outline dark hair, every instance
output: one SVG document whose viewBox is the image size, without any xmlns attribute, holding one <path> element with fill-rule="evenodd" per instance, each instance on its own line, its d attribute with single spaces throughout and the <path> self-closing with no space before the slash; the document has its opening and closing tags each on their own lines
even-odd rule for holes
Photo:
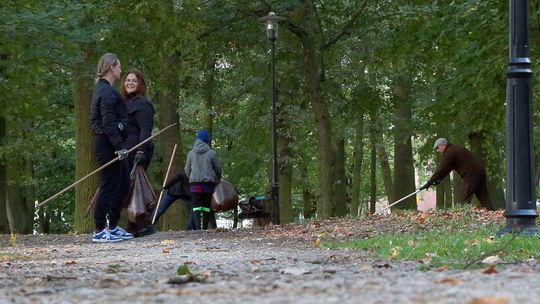
<svg viewBox="0 0 540 304">
<path fill-rule="evenodd" d="M 130 95 L 141 96 L 146 96 L 147 92 L 147 85 L 144 77 L 142 72 L 140 70 L 136 69 L 132 69 L 125 73 L 123 78 L 122 79 L 121 91 L 122 95 L 126 98 Z M 129 74 L 134 74 L 136 77 L 138 82 L 138 86 L 136 92 L 129 95 L 125 89 L 125 85 L 124 84 L 126 79 Z"/>
</svg>

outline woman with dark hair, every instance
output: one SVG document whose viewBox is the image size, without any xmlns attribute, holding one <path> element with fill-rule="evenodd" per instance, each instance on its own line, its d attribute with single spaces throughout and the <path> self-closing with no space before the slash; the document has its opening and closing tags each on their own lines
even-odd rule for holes
<svg viewBox="0 0 540 304">
<path fill-rule="evenodd" d="M 153 124 L 154 109 L 152 103 L 146 98 L 147 86 L 143 73 L 136 69 L 132 69 L 125 74 L 121 91 L 125 98 L 128 117 L 126 130 L 127 134 L 125 143 L 128 150 L 151 136 Z M 154 146 L 151 140 L 132 152 L 128 156 L 128 167 L 131 172 L 134 166 L 141 165 L 146 171 L 153 156 Z M 136 236 L 141 236 L 150 234 L 156 232 L 155 228 L 151 225 L 149 221 L 145 222 L 142 227 L 138 227 L 135 223 L 129 223 L 129 230 L 133 232 Z"/>
<path fill-rule="evenodd" d="M 152 103 L 146 98 L 147 86 L 143 74 L 138 69 L 132 69 L 126 73 L 121 91 L 125 98 L 128 116 L 127 126 L 126 130 L 127 136 L 125 143 L 128 150 L 152 135 L 154 110 Z M 146 171 L 153 156 L 154 144 L 150 141 L 128 155 L 128 160 L 130 171 L 135 163 L 143 166 Z"/>
<path fill-rule="evenodd" d="M 96 84 L 92 93 L 91 110 L 91 125 L 94 135 L 93 152 L 98 165 L 103 165 L 118 157 L 119 161 L 114 162 L 100 172 L 99 190 L 96 199 L 94 211 L 95 227 L 92 242 L 116 242 L 132 238 L 132 234 L 117 226 L 123 201 L 127 195 L 129 188 L 129 176 L 125 159 L 128 153 L 124 141 L 127 118 L 126 104 L 123 98 L 112 86 L 115 82 L 120 80 L 121 70 L 121 64 L 116 55 L 111 53 L 106 53 L 98 60 Z"/>
</svg>

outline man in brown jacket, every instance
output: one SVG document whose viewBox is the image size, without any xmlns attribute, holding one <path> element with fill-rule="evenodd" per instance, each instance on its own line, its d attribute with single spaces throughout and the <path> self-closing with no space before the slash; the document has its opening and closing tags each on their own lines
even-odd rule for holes
<svg viewBox="0 0 540 304">
<path fill-rule="evenodd" d="M 438 153 L 442 155 L 441 161 L 437 169 L 427 183 L 419 189 L 428 189 L 430 185 L 435 185 L 453 170 L 459 174 L 463 180 L 460 201 L 469 203 L 474 193 L 484 208 L 489 210 L 493 210 L 487 187 L 485 170 L 480 161 L 467 149 L 461 146 L 449 143 L 445 138 L 438 138 L 434 145 L 434 149 Z"/>
</svg>

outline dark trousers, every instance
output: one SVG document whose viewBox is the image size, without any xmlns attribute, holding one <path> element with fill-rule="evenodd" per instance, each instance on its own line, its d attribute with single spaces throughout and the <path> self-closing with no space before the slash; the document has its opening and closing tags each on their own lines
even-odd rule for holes
<svg viewBox="0 0 540 304">
<path fill-rule="evenodd" d="M 123 160 L 115 162 L 102 170 L 99 176 L 99 190 L 95 205 L 94 214 L 95 225 L 96 231 L 100 231 L 107 227 L 107 218 L 109 221 L 109 227 L 116 227 L 124 201 L 129 191 L 129 175 L 126 161 Z M 95 135 L 93 146 L 94 156 L 99 166 L 104 165 L 116 157 L 114 147 L 105 135 Z"/>
<path fill-rule="evenodd" d="M 168 190 L 164 190 L 157 212 L 156 217 L 156 222 L 174 202 L 180 199 L 182 197 L 176 195 L 170 194 Z M 190 207 L 189 209 L 189 220 L 187 228 L 187 230 L 196 230 L 196 225 L 194 217 Z M 192 205 L 190 201 L 187 201 L 189 207 Z"/>
<path fill-rule="evenodd" d="M 204 230 L 208 229 L 209 224 L 215 228 L 216 226 L 216 221 L 214 213 L 211 209 L 210 206 L 212 195 L 212 193 L 196 193 L 192 192 L 192 214 L 194 219 L 195 225 L 195 230 L 204 229 Z"/>
<path fill-rule="evenodd" d="M 480 175 L 482 176 L 477 176 L 465 178 L 462 186 L 462 190 L 461 197 L 462 201 L 468 203 L 472 200 L 473 194 L 476 195 L 482 206 L 489 210 L 494 210 L 490 199 L 489 194 L 487 187 L 487 183 L 485 175 Z"/>
</svg>

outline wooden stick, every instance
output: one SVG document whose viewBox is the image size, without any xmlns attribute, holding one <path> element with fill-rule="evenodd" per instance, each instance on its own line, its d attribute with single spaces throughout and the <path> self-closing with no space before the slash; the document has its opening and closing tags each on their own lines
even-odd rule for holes
<svg viewBox="0 0 540 304">
<path fill-rule="evenodd" d="M 410 197 L 413 195 L 414 195 L 423 190 L 424 189 L 420 189 L 416 191 L 407 195 L 404 197 L 385 207 L 378 211 L 376 214 L 380 214 L 382 215 L 384 210 L 388 209 L 393 206 Z"/>
<path fill-rule="evenodd" d="M 168 167 L 165 178 L 163 182 L 162 188 L 159 196 L 157 206 L 156 206 L 152 220 L 152 225 L 155 224 L 156 217 L 158 212 L 162 196 L 164 191 L 163 187 L 165 186 L 168 179 L 169 173 L 172 166 L 173 160 L 175 156 L 175 152 L 177 147 L 177 144 L 175 144 L 173 150 Z"/>
<path fill-rule="evenodd" d="M 35 205 L 36 203 L 38 208 L 47 203 L 51 201 L 60 195 L 69 190 L 75 186 L 89 177 L 102 170 L 118 160 L 120 160 L 118 156 L 107 163 L 98 168 L 70 185 L 54 195 L 45 200 L 40 203 L 36 200 Z M 174 123 L 159 131 L 130 149 L 129 148 L 128 153 L 130 153 L 162 133 L 167 130 L 178 123 Z"/>
</svg>

